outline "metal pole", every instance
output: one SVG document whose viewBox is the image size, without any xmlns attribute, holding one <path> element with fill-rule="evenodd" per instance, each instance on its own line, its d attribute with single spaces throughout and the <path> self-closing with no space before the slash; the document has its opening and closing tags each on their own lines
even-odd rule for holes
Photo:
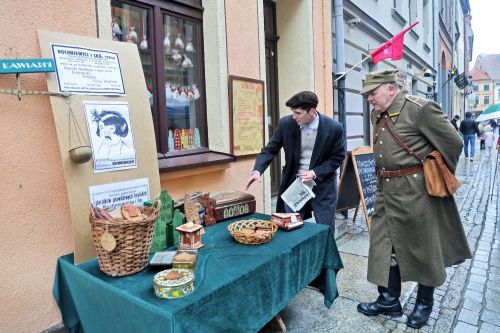
<svg viewBox="0 0 500 333">
<path fill-rule="evenodd" d="M 344 144 L 348 145 L 347 144 L 346 136 L 347 138 L 346 128 L 346 119 L 345 98 L 345 75 L 344 77 L 340 77 L 341 73 L 338 78 L 337 83 L 337 90 L 338 112 L 338 117 L 339 121 L 342 125 L 343 131 L 343 136 Z"/>
<path fill-rule="evenodd" d="M 440 70 L 439 63 L 439 28 L 440 30 L 439 20 L 440 0 L 433 0 L 433 60 L 434 70 L 436 71 L 436 75 L 434 77 L 434 99 L 437 103 L 442 102 L 440 94 L 441 94 L 438 84 L 439 80 L 439 76 L 441 75 Z"/>
<path fill-rule="evenodd" d="M 333 5 L 333 12 L 335 27 L 335 60 L 336 62 L 335 71 L 337 78 L 336 82 L 337 84 L 338 114 L 338 119 L 343 128 L 343 136 L 344 144 L 347 144 L 346 123 L 345 96 L 345 61 L 344 52 L 345 54 L 344 45 L 344 30 L 343 7 L 343 0 L 334 0 Z M 333 85 L 336 84 L 334 80 Z"/>
<path fill-rule="evenodd" d="M 495 170 L 493 180 L 491 193 L 490 198 L 490 203 L 492 200 L 493 194 L 495 183 L 496 176 L 498 164 L 498 158 L 500 154 L 500 152 L 497 152 L 497 157 L 495 166 Z"/>
</svg>

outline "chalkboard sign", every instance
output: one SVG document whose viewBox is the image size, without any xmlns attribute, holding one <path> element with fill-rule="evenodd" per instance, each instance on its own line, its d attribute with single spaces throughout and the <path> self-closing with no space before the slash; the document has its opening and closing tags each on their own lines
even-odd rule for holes
<svg viewBox="0 0 500 333">
<path fill-rule="evenodd" d="M 359 147 L 348 153 L 343 166 L 339 184 L 338 195 L 337 211 L 342 211 L 351 208 L 356 208 L 354 219 L 355 219 L 361 202 L 364 213 L 369 229 L 370 229 L 371 217 L 374 213 L 374 206 L 377 187 L 377 179 L 375 169 L 375 162 L 373 158 L 373 151 L 371 147 Z"/>
</svg>

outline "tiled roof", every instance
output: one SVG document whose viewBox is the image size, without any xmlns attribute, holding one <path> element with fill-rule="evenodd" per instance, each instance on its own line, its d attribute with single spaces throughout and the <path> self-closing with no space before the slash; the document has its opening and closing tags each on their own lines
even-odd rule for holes
<svg viewBox="0 0 500 333">
<path fill-rule="evenodd" d="M 484 80 L 491 80 L 487 73 L 476 68 L 475 68 L 469 73 L 472 75 L 472 79 L 473 81 Z"/>
<path fill-rule="evenodd" d="M 495 81 L 500 81 L 500 54 L 490 54 L 486 55 L 482 54 L 476 58 L 476 62 L 474 68 L 481 70 L 487 73 L 490 78 Z"/>
</svg>

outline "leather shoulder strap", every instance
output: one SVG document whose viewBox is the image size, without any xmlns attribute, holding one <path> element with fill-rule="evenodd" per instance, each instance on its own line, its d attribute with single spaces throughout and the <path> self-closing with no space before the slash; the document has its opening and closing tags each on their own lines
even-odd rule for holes
<svg viewBox="0 0 500 333">
<path fill-rule="evenodd" d="M 423 163 L 423 159 L 419 156 L 410 148 L 400 140 L 400 139 L 395 132 L 395 130 L 391 121 L 390 120 L 389 122 L 387 118 L 384 118 L 385 125 L 387 128 L 390 135 L 397 144 L 402 148 L 409 154 L 415 158 L 420 162 Z"/>
</svg>

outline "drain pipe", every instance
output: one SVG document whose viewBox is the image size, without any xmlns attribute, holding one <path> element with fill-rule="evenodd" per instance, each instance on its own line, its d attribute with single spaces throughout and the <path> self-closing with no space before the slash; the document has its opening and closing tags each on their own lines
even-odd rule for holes
<svg viewBox="0 0 500 333">
<path fill-rule="evenodd" d="M 433 0 L 433 56 L 433 65 L 436 73 L 434 77 L 434 83 L 433 81 L 434 89 L 434 98 L 435 102 L 440 103 L 441 98 L 438 76 L 440 75 L 439 58 L 439 18 L 439 14 L 440 0 Z"/>
<path fill-rule="evenodd" d="M 333 13 L 335 28 L 335 58 L 336 62 L 335 69 L 335 77 L 338 77 L 345 72 L 344 28 L 343 11 L 343 0 L 334 0 Z M 337 88 L 338 112 L 338 121 L 342 124 L 344 145 L 347 145 L 346 135 L 346 119 L 345 96 L 345 76 L 338 80 L 336 90 Z M 333 83 L 333 89 L 335 89 L 335 83 Z"/>
</svg>

